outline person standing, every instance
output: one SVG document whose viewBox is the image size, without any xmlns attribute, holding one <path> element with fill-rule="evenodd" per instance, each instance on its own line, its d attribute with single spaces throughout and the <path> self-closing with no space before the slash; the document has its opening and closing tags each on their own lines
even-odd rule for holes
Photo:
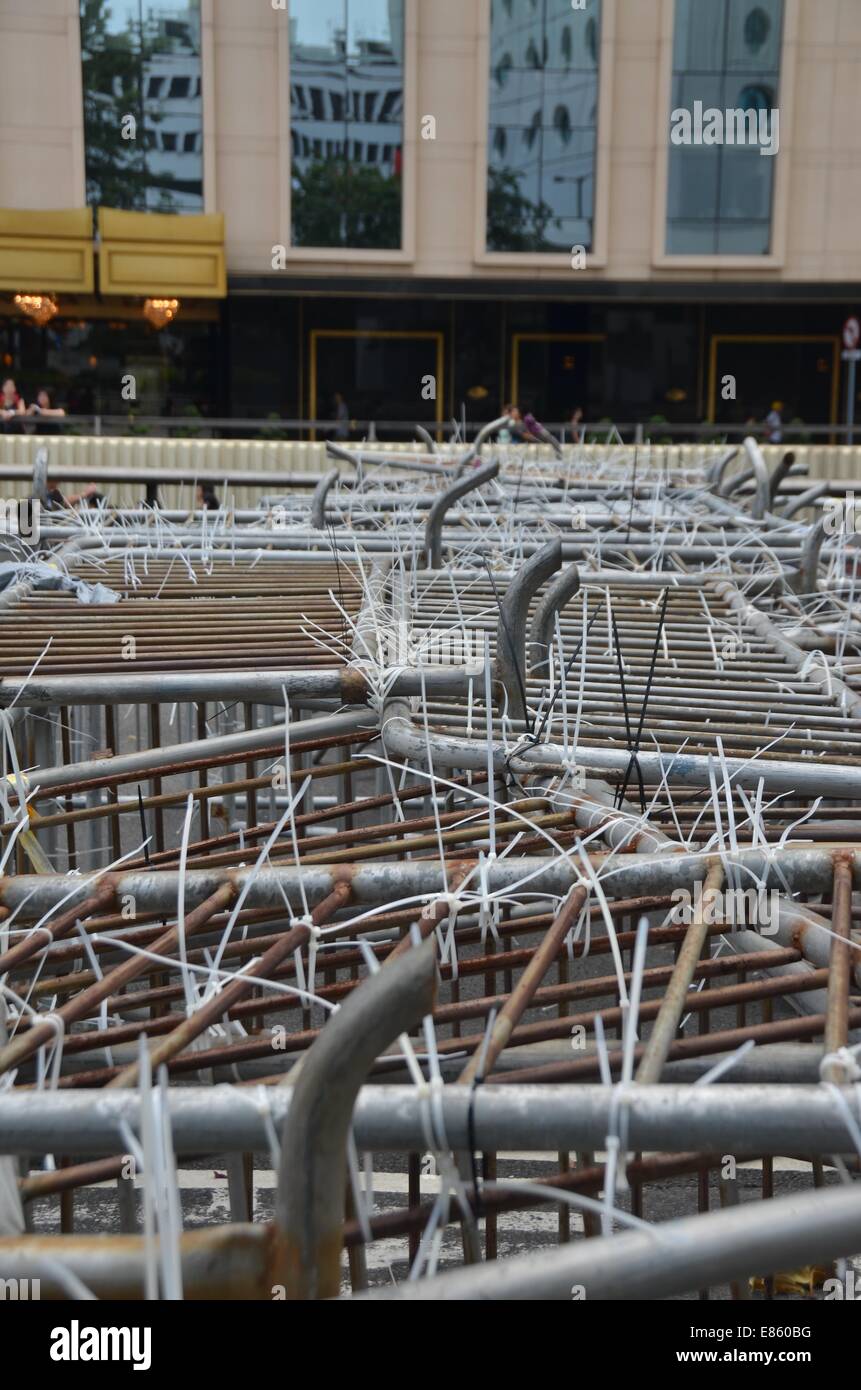
<svg viewBox="0 0 861 1390">
<path fill-rule="evenodd" d="M 335 392 L 333 398 L 335 413 L 336 426 L 333 437 L 338 440 L 347 440 L 349 436 L 349 407 L 343 395 L 339 392 Z"/>
<path fill-rule="evenodd" d="M 524 438 L 524 426 L 520 410 L 514 403 L 509 403 L 504 406 L 502 414 L 510 420 L 510 425 L 502 428 L 499 432 L 498 438 L 501 443 L 522 442 Z"/>
<path fill-rule="evenodd" d="M 775 401 L 765 420 L 766 434 L 766 443 L 777 445 L 783 443 L 783 428 L 782 413 L 785 405 L 780 401 Z"/>
</svg>

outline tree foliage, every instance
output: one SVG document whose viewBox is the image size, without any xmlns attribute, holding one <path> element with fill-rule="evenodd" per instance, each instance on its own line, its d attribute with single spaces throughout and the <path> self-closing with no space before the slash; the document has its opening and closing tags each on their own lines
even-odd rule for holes
<svg viewBox="0 0 861 1390">
<path fill-rule="evenodd" d="M 524 175 L 509 167 L 497 168 L 490 167 L 488 175 L 487 217 L 487 249 L 492 251 L 528 252 L 559 249 L 547 238 L 548 228 L 561 225 L 550 206 L 542 200 L 534 202 L 522 193 L 519 184 Z"/>
<path fill-rule="evenodd" d="M 109 8 L 105 0 L 83 0 L 81 7 L 81 27 L 84 121 L 87 156 L 87 189 L 89 201 L 113 207 L 137 209 L 144 207 L 147 176 L 142 141 L 123 138 L 122 125 L 124 116 L 130 114 L 141 122 L 141 74 L 139 58 L 139 34 L 133 20 L 124 34 L 108 33 L 107 26 Z"/>
<path fill-rule="evenodd" d="M 123 32 L 110 31 L 111 0 L 82 0 L 80 13 L 87 193 L 89 203 L 131 210 L 146 210 L 155 186 L 160 190 L 160 210 L 172 211 L 175 205 L 173 194 L 186 186 L 163 169 L 156 174 L 147 166 L 147 140 L 163 118 L 156 101 L 145 99 L 144 79 L 154 55 L 169 49 L 172 43 L 160 36 L 157 26 L 132 17 Z M 131 115 L 137 124 L 133 139 L 124 134 L 124 121 Z"/>
<path fill-rule="evenodd" d="M 293 245 L 318 248 L 343 247 L 354 249 L 398 249 L 401 244 L 401 181 L 398 175 L 387 176 L 378 168 L 365 165 L 353 165 L 343 160 L 321 160 L 313 163 L 303 170 L 294 169 L 292 201 Z"/>
</svg>

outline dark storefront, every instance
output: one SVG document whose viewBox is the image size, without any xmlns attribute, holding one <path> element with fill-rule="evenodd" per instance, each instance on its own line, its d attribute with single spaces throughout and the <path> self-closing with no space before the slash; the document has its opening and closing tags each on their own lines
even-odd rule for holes
<svg viewBox="0 0 861 1390">
<path fill-rule="evenodd" d="M 735 297 L 736 287 L 676 286 L 668 302 L 666 285 L 596 287 L 595 298 L 543 291 L 537 299 L 534 285 L 479 286 L 475 284 L 405 286 L 401 295 L 388 282 L 386 294 L 358 293 L 343 282 L 310 292 L 308 282 L 292 291 L 236 282 L 224 310 L 231 412 L 240 416 L 335 419 L 337 393 L 346 400 L 352 419 L 403 422 L 463 419 L 479 422 L 494 418 L 509 399 L 548 422 L 564 423 L 579 406 L 589 422 L 738 424 L 765 417 L 775 400 L 783 402 L 784 420 L 822 425 L 839 421 L 845 409 L 840 356 L 841 323 L 858 307 L 855 287 L 835 287 L 833 301 L 824 302 L 822 286 L 796 288 L 767 300 Z M 429 378 L 435 379 L 436 399 L 429 395 Z"/>
<path fill-rule="evenodd" d="M 222 390 L 218 374 L 224 341 L 220 304 L 192 307 L 168 327 L 157 332 L 142 316 L 139 303 L 108 308 L 102 304 L 83 303 L 70 308 L 64 301 L 59 315 L 42 328 L 19 316 L 0 316 L 0 358 L 3 374 L 13 376 L 22 395 L 28 403 L 43 386 L 49 390 L 54 401 L 73 415 L 187 416 L 192 423 L 197 416 L 220 414 Z"/>
<path fill-rule="evenodd" d="M 821 287 L 778 287 L 766 301 L 760 285 L 742 299 L 736 287 L 684 286 L 648 285 L 601 285 L 588 297 L 522 283 L 385 282 L 385 293 L 366 282 L 293 283 L 233 281 L 226 302 L 184 306 L 179 318 L 159 333 L 141 317 L 139 305 L 108 308 L 96 300 L 70 307 L 43 329 L 13 315 L 0 316 L 0 363 L 29 401 L 45 385 L 70 414 L 181 418 L 194 431 L 202 419 L 233 418 L 269 422 L 274 433 L 282 421 L 335 420 L 340 396 L 352 421 L 375 421 L 384 436 L 388 425 L 493 419 L 510 399 L 549 423 L 565 423 L 578 406 L 589 422 L 643 423 L 656 436 L 662 423 L 728 425 L 763 419 L 775 400 L 782 401 L 784 421 L 823 425 L 844 419 L 845 403 L 840 343 L 841 323 L 859 307 L 856 286 L 837 286 L 829 303 Z"/>
</svg>

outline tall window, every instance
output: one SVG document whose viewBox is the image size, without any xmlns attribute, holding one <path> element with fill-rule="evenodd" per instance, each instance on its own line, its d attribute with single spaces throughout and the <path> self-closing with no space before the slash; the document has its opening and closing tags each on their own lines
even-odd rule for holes
<svg viewBox="0 0 861 1390">
<path fill-rule="evenodd" d="M 401 244 L 404 47 L 404 0 L 290 0 L 292 176 L 292 244 L 310 248 L 397 249 Z"/>
<path fill-rule="evenodd" d="M 570 0 L 491 0 L 489 135 L 486 244 L 489 251 L 516 252 L 570 250 L 573 245 L 592 247 L 600 40 L 600 0 L 584 0 L 583 8 L 574 8 Z"/>
<path fill-rule="evenodd" d="M 668 254 L 766 255 L 770 251 L 772 210 L 776 154 L 761 153 L 766 140 L 774 149 L 773 130 L 779 147 L 779 114 L 775 128 L 773 112 L 777 110 L 784 0 L 676 0 L 672 97 L 673 117 L 680 111 L 691 113 L 690 143 L 675 143 L 671 124 L 666 247 Z"/>
<path fill-rule="evenodd" d="M 125 209 L 164 212 L 197 212 L 203 208 L 200 0 L 80 0 L 87 193 L 89 203 Z"/>
</svg>

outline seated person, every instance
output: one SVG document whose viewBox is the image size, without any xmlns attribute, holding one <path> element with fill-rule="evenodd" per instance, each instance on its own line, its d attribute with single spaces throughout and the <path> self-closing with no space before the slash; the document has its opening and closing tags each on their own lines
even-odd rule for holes
<svg viewBox="0 0 861 1390">
<path fill-rule="evenodd" d="M 24 433 L 23 418 L 25 412 L 25 404 L 23 398 L 19 395 L 14 380 L 10 377 L 3 381 L 0 391 L 0 429 L 7 433 Z"/>
<path fill-rule="evenodd" d="M 211 483 L 204 482 L 198 484 L 196 497 L 198 509 L 214 510 L 218 510 L 220 506 L 219 500 Z"/>
<path fill-rule="evenodd" d="M 97 507 L 104 499 L 95 482 L 88 483 L 81 493 L 64 495 L 59 488 L 53 487 L 50 482 L 46 480 L 47 509 L 54 510 L 74 507 L 79 503 L 83 502 L 89 507 Z"/>
</svg>

